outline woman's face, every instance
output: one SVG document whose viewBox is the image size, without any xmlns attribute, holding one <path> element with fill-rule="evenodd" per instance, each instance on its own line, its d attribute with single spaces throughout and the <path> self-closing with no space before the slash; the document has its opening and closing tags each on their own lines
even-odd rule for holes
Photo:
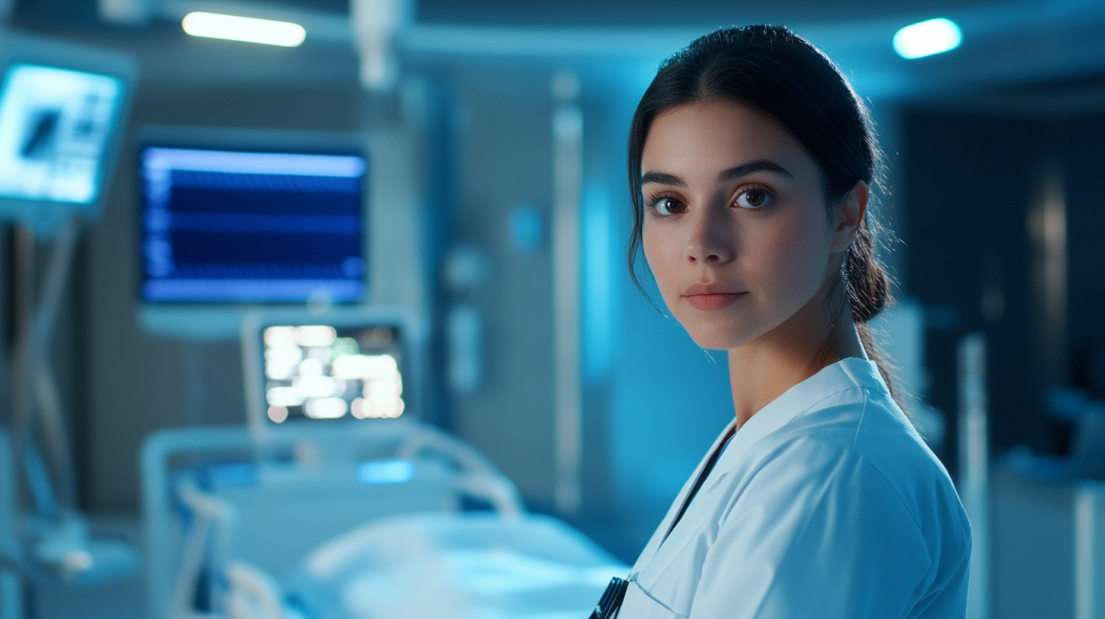
<svg viewBox="0 0 1105 619">
<path fill-rule="evenodd" d="M 817 295 L 839 270 L 843 252 L 854 236 L 856 226 L 866 204 L 866 188 L 860 183 L 845 201 L 844 216 L 827 217 L 818 164 L 779 122 L 737 103 L 687 103 L 655 118 L 644 146 L 642 160 L 642 189 L 645 205 L 643 248 L 666 305 L 701 348 L 732 349 L 753 341 L 789 322 L 817 312 L 798 312 L 823 297 Z"/>
</svg>

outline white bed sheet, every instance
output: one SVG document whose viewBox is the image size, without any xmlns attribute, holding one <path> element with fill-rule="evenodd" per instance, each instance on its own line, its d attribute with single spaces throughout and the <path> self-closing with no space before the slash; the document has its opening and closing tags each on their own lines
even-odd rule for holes
<svg viewBox="0 0 1105 619">
<path fill-rule="evenodd" d="M 310 619 L 585 619 L 592 610 L 612 576 L 625 576 L 629 569 L 578 532 L 554 518 L 532 515 L 509 519 L 490 513 L 436 514 L 404 516 L 370 523 L 332 540 L 313 551 L 287 583 L 291 601 Z"/>
</svg>

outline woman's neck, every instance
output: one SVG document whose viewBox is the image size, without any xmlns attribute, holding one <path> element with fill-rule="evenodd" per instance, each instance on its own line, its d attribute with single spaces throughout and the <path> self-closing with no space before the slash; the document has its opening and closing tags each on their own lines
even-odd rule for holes
<svg viewBox="0 0 1105 619">
<path fill-rule="evenodd" d="M 847 357 L 867 358 L 858 330 L 849 313 L 845 310 L 835 329 L 829 320 L 824 304 L 811 302 L 784 323 L 756 340 L 745 345 L 728 351 L 731 387 L 738 429 L 765 406 L 792 387 L 812 376 L 825 367 Z"/>
</svg>

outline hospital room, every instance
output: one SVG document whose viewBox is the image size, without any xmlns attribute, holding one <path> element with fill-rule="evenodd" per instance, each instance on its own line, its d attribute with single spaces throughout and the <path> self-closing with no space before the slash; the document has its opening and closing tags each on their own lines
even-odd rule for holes
<svg viewBox="0 0 1105 619">
<path fill-rule="evenodd" d="M 684 0 L 0 0 L 0 619 L 938 619 L 1105 619 L 1105 4 L 1095 0 Z"/>
</svg>

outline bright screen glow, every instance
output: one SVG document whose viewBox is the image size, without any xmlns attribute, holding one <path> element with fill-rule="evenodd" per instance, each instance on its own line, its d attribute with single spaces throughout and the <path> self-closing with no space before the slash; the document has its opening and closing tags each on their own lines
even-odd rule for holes
<svg viewBox="0 0 1105 619">
<path fill-rule="evenodd" d="M 297 47 L 304 41 L 306 34 L 305 29 L 296 23 L 201 12 L 194 12 L 185 16 L 182 22 L 182 26 L 187 35 L 289 47 Z"/>
<path fill-rule="evenodd" d="M 406 483 L 413 479 L 415 472 L 413 463 L 406 460 L 381 460 L 365 462 L 359 465 L 356 472 L 357 479 L 360 483 L 368 485 L 373 484 L 391 484 Z"/>
<path fill-rule="evenodd" d="M 156 302 L 356 302 L 363 297 L 365 290 L 362 238 L 362 197 L 366 164 L 363 156 L 223 151 L 150 147 L 141 152 L 141 178 L 143 185 L 142 231 L 143 299 Z M 320 408 L 320 414 L 339 414 L 335 410 Z"/>
<path fill-rule="evenodd" d="M 92 204 L 100 194 L 99 180 L 105 152 L 122 97 L 123 87 L 118 79 L 106 76 L 42 66 L 16 64 L 10 68 L 0 90 L 0 197 L 82 204 Z"/>
<path fill-rule="evenodd" d="M 962 40 L 962 35 L 958 26 L 952 21 L 942 18 L 937 18 L 910 25 L 903 28 L 896 33 L 893 39 L 893 47 L 900 56 L 907 59 L 913 59 L 949 51 L 959 46 Z"/>
<path fill-rule="evenodd" d="M 266 415 L 271 422 L 281 424 L 294 420 L 375 419 L 398 417 L 404 413 L 403 382 L 400 370 L 401 350 L 398 328 L 388 326 L 372 326 L 361 328 L 337 328 L 325 325 L 276 325 L 263 329 Z"/>
</svg>

